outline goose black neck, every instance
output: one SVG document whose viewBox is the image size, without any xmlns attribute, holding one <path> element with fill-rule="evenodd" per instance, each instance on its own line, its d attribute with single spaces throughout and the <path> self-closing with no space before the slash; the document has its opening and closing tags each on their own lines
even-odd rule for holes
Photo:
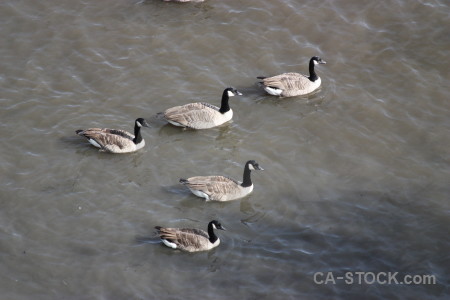
<svg viewBox="0 0 450 300">
<path fill-rule="evenodd" d="M 315 64 L 313 59 L 311 59 L 309 63 L 309 72 L 310 76 L 309 77 L 310 81 L 314 82 L 315 81 L 319 78 L 318 77 L 316 73 L 315 72 Z"/>
<path fill-rule="evenodd" d="M 251 176 L 251 171 L 249 165 L 249 163 L 248 162 L 245 166 L 243 176 L 243 181 L 241 185 L 243 187 L 248 187 L 252 185 Z"/>
<path fill-rule="evenodd" d="M 135 123 L 134 131 L 135 139 L 134 137 L 133 141 L 135 144 L 139 144 L 142 140 L 141 132 L 139 131 L 141 131 L 141 127 L 136 124 L 138 123 Z"/>
<path fill-rule="evenodd" d="M 223 114 L 224 113 L 228 112 L 230 109 L 229 105 L 229 101 L 228 90 L 224 90 L 222 97 L 221 104 L 221 106 L 219 112 Z"/>
<path fill-rule="evenodd" d="M 208 225 L 208 230 L 209 240 L 211 243 L 215 243 L 216 242 L 218 238 L 215 234 L 212 222 L 211 221 Z"/>
</svg>

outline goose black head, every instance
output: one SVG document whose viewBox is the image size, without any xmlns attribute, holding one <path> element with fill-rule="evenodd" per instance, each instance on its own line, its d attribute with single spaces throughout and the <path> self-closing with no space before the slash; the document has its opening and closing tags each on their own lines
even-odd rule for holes
<svg viewBox="0 0 450 300">
<path fill-rule="evenodd" d="M 311 62 L 312 60 L 314 64 L 326 64 L 326 61 L 325 61 L 319 57 L 317 56 L 315 56 L 311 58 Z"/>
<path fill-rule="evenodd" d="M 142 127 L 142 126 L 146 127 L 150 127 L 148 123 L 147 123 L 145 119 L 141 118 L 137 118 L 135 122 L 138 127 Z"/>
<path fill-rule="evenodd" d="M 211 223 L 213 228 L 215 229 L 222 230 L 227 230 L 216 220 L 214 220 L 209 223 Z"/>
<path fill-rule="evenodd" d="M 265 170 L 261 167 L 260 167 L 258 163 L 254 160 L 250 160 L 246 163 L 248 164 L 250 170 Z"/>
<path fill-rule="evenodd" d="M 229 87 L 224 90 L 226 91 L 228 96 L 230 97 L 234 96 L 238 96 L 243 95 L 243 94 L 234 88 L 233 87 Z"/>
</svg>

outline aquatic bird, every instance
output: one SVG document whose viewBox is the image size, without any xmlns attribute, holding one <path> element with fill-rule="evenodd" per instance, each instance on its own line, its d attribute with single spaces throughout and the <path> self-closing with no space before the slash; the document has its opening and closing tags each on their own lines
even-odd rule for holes
<svg viewBox="0 0 450 300">
<path fill-rule="evenodd" d="M 189 252 L 193 252 L 209 250 L 216 247 L 220 244 L 220 239 L 215 235 L 214 229 L 225 230 L 225 228 L 216 220 L 212 220 L 208 225 L 208 232 L 199 229 L 181 228 L 166 228 L 158 226 L 155 227 L 159 236 L 164 244 L 168 247 L 175 249 L 178 249 Z"/>
<path fill-rule="evenodd" d="M 319 57 L 315 56 L 310 59 L 309 66 L 309 76 L 304 75 L 297 73 L 284 73 L 276 76 L 270 77 L 256 77 L 263 80 L 260 83 L 263 87 L 266 92 L 272 95 L 284 97 L 289 97 L 303 95 L 308 94 L 314 91 L 320 87 L 321 83 L 320 77 L 316 75 L 315 69 L 315 65 L 320 64 L 326 64 L 326 62 Z"/>
<path fill-rule="evenodd" d="M 198 176 L 179 180 L 180 183 L 187 186 L 194 195 L 204 198 L 208 201 L 229 201 L 244 197 L 252 192 L 253 188 L 253 184 L 251 180 L 251 170 L 264 170 L 255 160 L 249 160 L 245 165 L 243 176 L 243 183 L 225 176 Z"/>
<path fill-rule="evenodd" d="M 76 130 L 76 134 L 83 136 L 94 146 L 100 149 L 101 152 L 119 153 L 127 153 L 137 151 L 145 146 L 145 142 L 141 135 L 141 126 L 150 127 L 144 118 L 139 118 L 135 120 L 134 135 L 124 130 L 103 128 L 91 128 L 84 130 Z"/>
<path fill-rule="evenodd" d="M 229 105 L 229 97 L 243 94 L 230 86 L 223 91 L 222 99 L 220 108 L 211 104 L 198 102 L 170 108 L 163 112 L 158 114 L 159 116 L 163 116 L 168 122 L 176 126 L 195 129 L 206 129 L 218 126 L 232 119 L 233 115 L 233 112 Z"/>
</svg>

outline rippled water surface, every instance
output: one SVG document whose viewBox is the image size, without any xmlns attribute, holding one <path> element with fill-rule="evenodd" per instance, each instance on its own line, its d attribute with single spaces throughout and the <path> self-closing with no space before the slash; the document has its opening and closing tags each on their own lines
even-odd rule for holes
<svg viewBox="0 0 450 300">
<path fill-rule="evenodd" d="M 450 4 L 446 1 L 381 1 L 211 0 L 198 4 L 173 4 L 157 0 L 37 1 L 1 1 L 0 5 L 0 71 L 1 181 L 0 240 L 0 298 L 6 299 L 449 299 L 450 91 Z M 235 114 L 232 123 L 204 131 L 180 130 L 152 117 L 166 108 L 200 100 L 218 105 L 224 87 L 233 86 L 245 95 L 229 100 Z M 206 203 L 178 184 L 178 178 L 199 175 L 227 175 L 241 180 L 244 162 L 250 159 L 258 161 L 265 171 L 251 173 L 255 188 L 249 197 L 227 203 Z M 92 127 L 132 128 L 136 117 L 147 117 L 152 127 L 142 129 L 147 146 L 134 154 L 118 155 L 100 153 L 75 134 L 76 129 Z M 161 245 L 154 235 L 154 225 L 203 228 L 211 219 L 218 219 L 228 230 L 218 232 L 222 245 L 208 253 L 189 254 L 173 251 Z M 316 67 L 323 84 L 321 90 L 309 96 L 280 99 L 266 94 L 257 87 L 256 76 L 293 72 L 306 73 L 309 57 L 319 54 L 328 64 Z M 398 272 L 398 280 L 405 275 L 433 275 L 436 284 L 399 285 L 338 280 L 324 284 L 317 283 L 317 272 L 342 276 L 347 272 Z"/>
</svg>

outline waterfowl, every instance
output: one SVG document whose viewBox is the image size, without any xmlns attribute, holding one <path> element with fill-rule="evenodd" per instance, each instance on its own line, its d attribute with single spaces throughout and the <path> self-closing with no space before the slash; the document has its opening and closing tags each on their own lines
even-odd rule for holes
<svg viewBox="0 0 450 300">
<path fill-rule="evenodd" d="M 94 146 L 101 149 L 98 151 L 114 153 L 127 153 L 137 151 L 145 146 L 145 142 L 141 135 L 141 126 L 150 127 L 144 118 L 139 118 L 135 120 L 134 135 L 124 130 L 103 128 L 91 128 L 84 130 L 76 130 L 76 134 L 83 136 Z"/>
<path fill-rule="evenodd" d="M 208 232 L 199 229 L 181 228 L 166 228 L 158 226 L 155 227 L 158 235 L 166 246 L 173 249 L 179 249 L 183 251 L 193 252 L 209 250 L 216 247 L 220 244 L 220 239 L 215 235 L 214 229 L 225 230 L 225 228 L 216 220 L 212 220 L 208 225 Z"/>
<path fill-rule="evenodd" d="M 260 83 L 263 87 L 266 92 L 272 95 L 284 97 L 298 96 L 308 94 L 314 91 L 320 87 L 321 83 L 320 77 L 316 75 L 315 69 L 315 65 L 320 64 L 325 64 L 326 62 L 319 57 L 315 56 L 310 59 L 309 64 L 309 76 L 304 75 L 297 73 L 284 73 L 276 76 L 270 77 L 256 77 L 263 80 Z"/>
<path fill-rule="evenodd" d="M 163 116 L 168 122 L 176 126 L 195 129 L 205 129 L 215 127 L 231 120 L 233 116 L 233 112 L 229 105 L 229 97 L 243 94 L 231 87 L 224 89 L 222 96 L 221 104 L 220 108 L 211 104 L 198 102 L 170 108 L 163 112 L 158 114 Z"/>
<path fill-rule="evenodd" d="M 229 201 L 244 197 L 252 192 L 253 188 L 253 184 L 251 180 L 251 170 L 264 170 L 255 160 L 249 160 L 245 165 L 243 176 L 243 183 L 225 176 L 198 176 L 185 179 L 180 179 L 180 183 L 187 186 L 194 195 L 204 198 L 208 201 Z"/>
</svg>

